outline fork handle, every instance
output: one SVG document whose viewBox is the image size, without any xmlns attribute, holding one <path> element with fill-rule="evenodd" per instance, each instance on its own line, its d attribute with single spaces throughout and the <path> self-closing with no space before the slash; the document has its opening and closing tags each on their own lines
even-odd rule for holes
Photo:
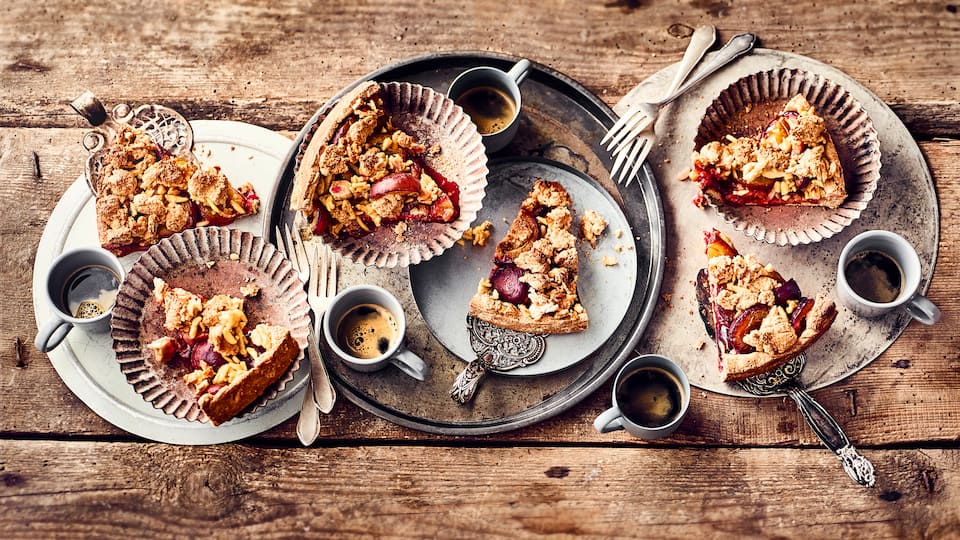
<svg viewBox="0 0 960 540">
<path fill-rule="evenodd" d="M 868 459 L 859 454 L 835 419 L 808 393 L 796 383 L 787 384 L 783 389 L 796 403 L 801 413 L 811 428 L 828 448 L 836 454 L 849 476 L 861 485 L 869 487 L 873 486 L 875 481 L 874 467 Z"/>
<path fill-rule="evenodd" d="M 704 63 L 701 71 L 694 76 L 673 93 L 655 104 L 659 108 L 671 102 L 708 76 L 751 50 L 756 42 L 756 35 L 748 33 L 737 35 L 730 39 L 726 45 Z"/>
<path fill-rule="evenodd" d="M 336 398 L 336 393 L 333 387 L 328 373 L 324 364 L 324 360 L 317 344 L 317 333 L 311 328 L 308 337 L 308 352 L 313 393 L 313 398 L 319 411 L 325 414 L 329 414 L 332 410 L 334 406 Z"/>
</svg>

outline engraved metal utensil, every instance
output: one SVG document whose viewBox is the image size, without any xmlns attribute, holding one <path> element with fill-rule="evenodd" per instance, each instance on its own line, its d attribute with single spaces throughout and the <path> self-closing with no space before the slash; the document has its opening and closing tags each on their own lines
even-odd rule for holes
<svg viewBox="0 0 960 540">
<path fill-rule="evenodd" d="M 807 423 L 825 445 L 836 454 L 848 475 L 859 484 L 871 488 L 875 482 L 875 473 L 873 464 L 857 451 L 835 419 L 799 384 L 798 379 L 805 364 L 805 354 L 800 354 L 782 366 L 769 372 L 738 381 L 738 385 L 749 393 L 760 396 L 784 393 L 794 400 Z"/>
<path fill-rule="evenodd" d="M 95 128 L 84 135 L 82 143 L 90 154 L 85 167 L 85 175 L 88 186 L 96 195 L 97 191 L 96 183 L 102 166 L 103 149 L 115 138 L 121 127 L 125 125 L 144 130 L 163 151 L 172 154 L 182 156 L 194 162 L 198 161 L 192 150 L 194 138 L 191 125 L 180 113 L 164 106 L 155 104 L 144 104 L 134 109 L 126 104 L 116 104 L 109 113 L 91 91 L 86 91 L 71 102 L 71 107 Z"/>
<path fill-rule="evenodd" d="M 826 446 L 837 455 L 848 475 L 859 484 L 871 488 L 875 482 L 875 474 L 874 467 L 868 459 L 859 454 L 835 419 L 802 387 L 798 380 L 806 361 L 806 354 L 802 353 L 788 361 L 783 365 L 768 372 L 753 376 L 737 382 L 740 387 L 749 393 L 759 396 L 766 396 L 783 393 L 795 401 L 802 415 L 810 427 Z M 709 295 L 706 270 L 701 270 L 696 279 L 696 294 L 700 315 L 710 338 L 717 340 L 709 304 Z"/>
<path fill-rule="evenodd" d="M 533 364 L 541 359 L 546 349 L 546 340 L 544 335 L 532 334 L 501 328 L 468 315 L 467 324 L 469 331 L 471 347 L 477 356 L 457 377 L 450 393 L 452 399 L 463 405 L 472 399 L 481 380 L 489 370 L 505 371 Z"/>
</svg>

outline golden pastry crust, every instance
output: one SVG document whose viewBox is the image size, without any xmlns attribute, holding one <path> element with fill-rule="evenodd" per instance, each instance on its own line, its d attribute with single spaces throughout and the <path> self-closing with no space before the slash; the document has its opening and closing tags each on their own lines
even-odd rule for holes
<svg viewBox="0 0 960 540">
<path fill-rule="evenodd" d="M 812 345 L 831 325 L 837 314 L 834 302 L 822 294 L 813 299 L 803 297 L 795 281 L 785 279 L 770 265 L 759 262 L 751 255 L 742 255 L 737 252 L 729 238 L 716 230 L 706 234 L 708 263 L 705 270 L 709 297 L 709 311 L 718 347 L 720 376 L 723 381 L 734 381 L 769 371 L 785 363 Z"/>
<path fill-rule="evenodd" d="M 241 373 L 229 384 L 214 394 L 205 393 L 199 397 L 198 404 L 213 425 L 218 425 L 234 417 L 245 409 L 285 373 L 300 352 L 300 347 L 287 328 L 271 326 L 268 331 L 272 334 L 275 345 L 256 358 L 252 368 Z"/>
<path fill-rule="evenodd" d="M 477 292 L 470 301 L 469 314 L 494 325 L 516 331 L 540 334 L 557 334 L 583 331 L 589 326 L 589 318 L 578 297 L 577 282 L 579 267 L 575 237 L 569 231 L 572 220 L 569 207 L 573 201 L 559 183 L 537 180 L 504 238 L 496 246 L 495 265 L 490 278 L 481 280 Z M 510 280 L 510 290 L 521 291 L 517 298 L 504 298 L 492 280 Z"/>
<path fill-rule="evenodd" d="M 102 246 L 118 255 L 146 248 L 163 238 L 193 226 L 207 224 L 226 225 L 239 217 L 257 212 L 259 200 L 249 183 L 236 189 L 216 167 L 202 167 L 190 160 L 162 152 L 144 131 L 124 125 L 119 130 L 115 139 L 105 150 L 101 158 L 102 167 L 96 180 L 95 204 L 98 235 Z"/>
<path fill-rule="evenodd" d="M 792 98 L 758 137 L 734 137 L 729 135 L 722 141 L 712 141 L 693 153 L 693 166 L 688 178 L 700 184 L 702 195 L 716 204 L 773 206 L 780 205 L 819 206 L 837 209 L 847 197 L 842 167 L 836 148 L 823 119 L 803 96 L 798 94 Z"/>
<path fill-rule="evenodd" d="M 409 221 L 451 222 L 460 214 L 457 206 L 459 188 L 428 167 L 423 160 L 427 148 L 408 133 L 393 125 L 393 120 L 387 112 L 377 83 L 369 81 L 360 85 L 339 100 L 317 129 L 306 149 L 297 168 L 291 199 L 291 209 L 302 213 L 309 223 L 308 234 L 339 238 L 343 235 L 360 236 L 382 226 Z M 398 241 L 403 241 L 403 233 L 397 233 Z"/>
<path fill-rule="evenodd" d="M 723 353 L 720 373 L 722 381 L 733 381 L 768 372 L 782 365 L 808 348 L 821 337 L 834 321 L 837 313 L 834 302 L 819 294 L 814 301 L 814 308 L 806 315 L 806 328 L 795 340 L 790 347 L 776 354 L 768 352 L 756 352 L 743 354 L 731 353 Z"/>
<path fill-rule="evenodd" d="M 245 331 L 248 320 L 244 308 L 244 300 L 226 295 L 216 295 L 206 300 L 192 292 L 170 286 L 160 278 L 154 278 L 154 299 L 164 313 L 165 327 L 172 335 L 162 336 L 147 345 L 159 363 L 171 362 L 184 342 L 190 343 L 189 356 L 197 355 L 199 347 L 208 347 L 203 353 L 199 353 L 199 366 L 183 376 L 183 380 L 194 389 L 198 405 L 215 427 L 242 412 L 285 373 L 300 352 L 300 347 L 287 328 L 268 324 L 260 324 L 250 332 Z"/>
</svg>

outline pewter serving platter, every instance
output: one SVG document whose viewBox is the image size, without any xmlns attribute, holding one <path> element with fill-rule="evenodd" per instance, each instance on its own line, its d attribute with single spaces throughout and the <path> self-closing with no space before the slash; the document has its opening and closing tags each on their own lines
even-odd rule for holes
<svg viewBox="0 0 960 540">
<path fill-rule="evenodd" d="M 450 287 L 451 297 L 429 301 L 451 304 L 467 300 L 478 285 L 474 275 L 450 274 L 444 269 L 371 268 L 343 260 L 340 288 L 359 283 L 377 283 L 394 293 L 405 307 L 408 321 L 407 345 L 430 365 L 431 375 L 426 381 L 416 382 L 392 367 L 373 373 L 358 373 L 335 361 L 330 363 L 331 377 L 340 394 L 371 413 L 404 426 L 439 434 L 486 434 L 507 431 L 536 423 L 566 410 L 603 385 L 630 356 L 653 314 L 664 268 L 664 218 L 658 189 L 650 168 L 645 167 L 630 187 L 620 188 L 609 179 L 610 155 L 599 146 L 599 140 L 616 119 L 609 107 L 574 80 L 536 62 L 522 85 L 523 101 L 518 134 L 510 146 L 490 156 L 491 160 L 512 159 L 515 167 L 541 167 L 545 163 L 602 204 L 635 247 L 618 255 L 619 268 L 610 269 L 610 278 L 621 284 L 634 272 L 632 289 L 623 290 L 623 301 L 611 316 L 602 307 L 589 317 L 600 333 L 585 347 L 594 351 L 532 368 L 543 372 L 536 376 L 488 375 L 469 405 L 457 405 L 450 397 L 451 385 L 465 366 L 462 346 L 436 338 L 462 328 L 464 344 L 469 352 L 464 304 L 462 317 L 448 328 L 428 321 L 432 312 L 411 285 L 411 278 L 422 285 L 429 279 L 437 280 L 441 287 Z M 338 97 L 363 80 L 414 82 L 445 93 L 450 82 L 463 70 L 485 64 L 508 70 L 519 58 L 487 53 L 459 52 L 422 56 L 385 67 L 349 85 L 320 109 L 301 131 L 279 177 L 271 224 L 293 224 L 293 214 L 288 210 L 296 152 L 308 130 Z M 581 270 L 604 276 L 599 260 L 601 251 L 580 246 Z M 490 258 L 454 244 L 441 257 L 465 256 L 489 272 Z M 518 207 L 502 208 L 491 198 L 485 199 L 480 214 L 493 212 L 514 217 Z M 491 175 L 487 190 L 499 191 L 496 175 Z M 493 241 L 507 230 L 503 222 L 496 225 Z M 595 300 L 582 298 L 587 307 Z"/>
<path fill-rule="evenodd" d="M 722 69 L 663 110 L 656 126 L 659 136 L 670 143 L 654 146 L 649 160 L 661 182 L 669 239 L 662 292 L 665 300 L 637 348 L 674 358 L 685 370 L 693 386 L 733 396 L 751 396 L 738 386 L 721 382 L 716 365 L 716 349 L 699 320 L 693 282 L 699 269 L 705 266 L 703 231 L 714 226 L 728 235 L 741 253 L 751 253 L 778 268 L 787 277 L 795 277 L 805 295 L 827 294 L 835 299 L 836 269 L 841 249 L 851 238 L 868 229 L 887 229 L 905 236 L 918 251 L 923 269 L 920 292 L 927 290 L 936 263 L 939 234 L 939 209 L 931 173 L 916 142 L 894 112 L 879 98 L 853 78 L 835 68 L 803 56 L 766 49 L 757 49 Z M 778 69 L 797 69 L 827 78 L 848 92 L 870 117 L 879 139 L 882 164 L 876 190 L 858 218 L 833 236 L 815 243 L 779 246 L 756 240 L 726 221 L 714 208 L 697 208 L 691 202 L 698 190 L 695 183 L 677 180 L 689 166 L 697 130 L 709 105 L 731 84 L 751 74 Z M 799 383 L 811 391 L 848 377 L 880 356 L 899 336 L 912 320 L 905 310 L 874 319 L 860 318 L 838 303 L 838 315 L 831 329 L 806 352 L 807 362 Z M 622 112 L 630 101 L 646 101 L 662 94 L 672 78 L 676 66 L 671 66 L 643 81 L 614 107 Z M 839 146 L 847 141 L 834 140 Z"/>
</svg>

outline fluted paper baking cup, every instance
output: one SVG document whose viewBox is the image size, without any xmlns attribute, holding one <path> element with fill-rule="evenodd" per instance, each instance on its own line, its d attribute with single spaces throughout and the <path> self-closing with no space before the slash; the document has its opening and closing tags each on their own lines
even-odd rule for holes
<svg viewBox="0 0 960 540">
<path fill-rule="evenodd" d="M 440 152 L 427 158 L 427 164 L 449 180 L 457 184 L 460 190 L 460 216 L 451 223 L 408 222 L 406 231 L 399 236 L 389 224 L 375 229 L 370 233 L 359 237 L 342 236 L 338 239 L 323 238 L 318 240 L 328 242 L 335 251 L 345 258 L 365 265 L 385 268 L 402 267 L 419 263 L 439 255 L 454 244 L 472 224 L 481 208 L 487 182 L 487 159 L 481 136 L 475 125 L 459 106 L 445 96 L 427 87 L 411 83 L 387 82 L 379 84 L 385 108 L 395 126 L 412 135 L 428 148 L 439 144 Z M 321 113 L 301 143 L 296 161 L 296 168 L 302 166 L 301 160 L 309 142 L 325 115 Z"/>
<path fill-rule="evenodd" d="M 288 328 L 300 346 L 301 352 L 284 375 L 264 392 L 245 412 L 259 408 L 278 395 L 293 378 L 304 355 L 310 325 L 309 308 L 304 287 L 292 265 L 273 245 L 250 233 L 227 228 L 207 227 L 187 230 L 162 240 L 147 250 L 128 273 L 120 289 L 112 315 L 111 330 L 114 350 L 122 372 L 135 391 L 156 408 L 176 417 L 192 421 L 207 422 L 207 417 L 199 407 L 192 387 L 183 381 L 184 367 L 166 365 L 157 361 L 146 345 L 167 334 L 163 326 L 164 314 L 153 299 L 153 277 L 160 277 L 173 287 L 179 287 L 208 298 L 220 293 L 241 298 L 240 286 L 256 285 L 260 290 L 255 296 L 244 298 L 249 329 L 262 322 Z"/>
<path fill-rule="evenodd" d="M 779 69 L 751 74 L 728 86 L 708 107 L 694 140 L 696 150 L 711 141 L 721 140 L 728 134 L 740 136 L 761 131 L 788 100 L 797 94 L 802 94 L 823 118 L 836 147 L 842 165 L 848 197 L 839 208 L 804 206 L 780 206 L 772 207 L 716 205 L 717 210 L 727 223 L 748 236 L 771 244 L 794 245 L 814 243 L 837 234 L 859 217 L 872 198 L 880 177 L 881 157 L 878 136 L 871 120 L 861 105 L 839 85 L 819 75 L 795 69 Z"/>
</svg>

